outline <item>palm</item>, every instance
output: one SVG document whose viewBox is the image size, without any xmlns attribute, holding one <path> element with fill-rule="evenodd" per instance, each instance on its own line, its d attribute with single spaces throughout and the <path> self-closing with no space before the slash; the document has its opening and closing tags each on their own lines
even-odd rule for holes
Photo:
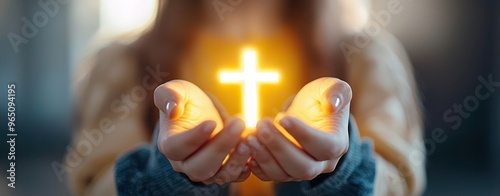
<svg viewBox="0 0 500 196">
<path fill-rule="evenodd" d="M 335 81 L 331 80 L 323 80 L 319 79 L 321 80 L 316 80 L 308 84 L 301 89 L 288 109 L 287 108 L 286 114 L 293 116 L 301 120 L 313 128 L 318 130 L 325 131 L 333 130 L 332 109 L 332 105 L 328 98 L 327 94 L 329 89 Z"/>
<path fill-rule="evenodd" d="M 169 132 L 173 134 L 191 129 L 196 126 L 206 121 L 214 121 L 217 125 L 212 135 L 214 135 L 220 131 L 223 127 L 223 123 L 221 118 L 217 109 L 214 105 L 209 97 L 198 87 L 190 82 L 180 80 L 177 82 L 170 82 L 168 88 L 175 89 L 177 93 L 182 94 L 183 95 L 174 112 L 173 119 L 168 126 L 170 127 Z"/>
<path fill-rule="evenodd" d="M 311 180 L 322 173 L 332 172 L 340 159 L 347 150 L 349 145 L 349 141 L 347 127 L 349 115 L 349 104 L 352 96 L 350 87 L 347 83 L 335 78 L 321 78 L 309 83 L 301 89 L 286 112 L 278 116 L 275 123 L 267 119 L 261 120 L 257 126 L 257 132 L 256 137 L 249 137 L 248 142 L 252 147 L 252 158 L 250 162 L 252 172 L 262 180 L 293 181 Z"/>
<path fill-rule="evenodd" d="M 175 171 L 185 173 L 192 181 L 201 181 L 207 184 L 215 182 L 221 183 L 241 181 L 247 178 L 250 173 L 248 169 L 245 169 L 246 162 L 250 155 L 247 147 L 239 143 L 239 140 L 233 139 L 240 137 L 244 129 L 244 124 L 242 120 L 237 118 L 229 119 L 224 126 L 217 109 L 209 97 L 199 88 L 195 85 L 189 82 L 181 80 L 174 80 L 159 86 L 155 91 L 155 105 L 161 110 L 160 115 L 160 129 L 158 137 L 158 150 L 167 157 Z M 227 163 L 223 162 L 227 157 Z"/>
<path fill-rule="evenodd" d="M 339 108 L 338 104 L 346 99 L 351 99 L 341 96 L 344 94 L 334 93 L 351 89 L 332 89 L 334 88 L 343 87 L 349 85 L 334 85 L 338 82 L 342 82 L 339 80 L 334 80 L 330 78 L 320 78 L 309 83 L 303 87 L 295 97 L 292 103 L 286 111 L 285 114 L 297 118 L 315 130 L 331 133 L 340 130 L 347 130 L 346 123 L 338 123 L 341 122 L 346 122 L 349 115 L 336 115 L 341 112 L 349 114 L 349 106 L 343 108 L 343 109 L 348 111 L 335 111 Z M 281 132 L 290 140 L 298 146 L 300 146 L 296 140 L 288 132 L 281 129 Z M 283 116 L 279 116 L 276 120 L 280 120 Z"/>
</svg>

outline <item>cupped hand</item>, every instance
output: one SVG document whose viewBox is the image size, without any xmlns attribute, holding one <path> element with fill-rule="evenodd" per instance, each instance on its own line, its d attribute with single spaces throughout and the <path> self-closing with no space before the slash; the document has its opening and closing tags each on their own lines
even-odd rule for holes
<svg viewBox="0 0 500 196">
<path fill-rule="evenodd" d="M 352 93 L 350 86 L 345 82 L 335 78 L 321 78 L 309 83 L 301 89 L 286 112 L 277 116 L 274 122 L 270 119 L 264 119 L 258 122 L 256 134 L 248 138 L 247 142 L 251 147 L 252 157 L 250 163 L 250 169 L 260 179 L 266 181 L 296 181 L 311 180 L 323 173 L 333 172 L 342 156 L 347 152 L 349 144 L 348 126 L 349 110 Z"/>
<path fill-rule="evenodd" d="M 224 124 L 217 109 L 211 100 L 202 90 L 192 83 L 182 80 L 174 80 L 159 86 L 155 91 L 154 96 L 154 100 L 156 107 L 160 110 L 159 133 L 157 142 L 159 151 L 167 157 L 175 171 L 183 173 L 187 175 L 191 181 L 198 182 L 202 182 L 206 184 L 216 183 L 221 184 L 229 182 L 238 182 L 243 181 L 249 176 L 250 172 L 246 164 L 250 154 L 249 147 L 245 144 L 240 142 L 240 138 L 245 128 L 244 122 L 238 118 L 231 118 Z"/>
</svg>

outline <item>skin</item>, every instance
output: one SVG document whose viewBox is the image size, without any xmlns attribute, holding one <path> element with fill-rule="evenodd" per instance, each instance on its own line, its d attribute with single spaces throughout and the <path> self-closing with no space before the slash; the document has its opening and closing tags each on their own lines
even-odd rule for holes
<svg viewBox="0 0 500 196">
<path fill-rule="evenodd" d="M 160 111 L 160 130 L 157 143 L 159 151 L 167 157 L 175 171 L 184 173 L 193 181 L 208 184 L 215 182 L 221 184 L 229 181 L 234 182 L 243 181 L 249 176 L 250 172 L 246 164 L 250 154 L 249 147 L 234 138 L 239 138 L 243 132 L 245 127 L 243 121 L 238 118 L 230 118 L 224 125 L 219 114 L 217 109 L 207 95 L 192 83 L 182 80 L 174 80 L 158 86 L 155 92 L 155 104 Z M 229 160 L 222 164 L 227 155 Z"/>
<path fill-rule="evenodd" d="M 184 173 L 193 181 L 208 184 L 214 183 L 242 182 L 249 176 L 250 171 L 263 181 L 294 181 L 311 180 L 320 174 L 334 171 L 335 167 L 342 156 L 348 150 L 348 135 L 347 126 L 349 115 L 349 107 L 352 94 L 348 84 L 336 78 L 321 78 L 307 84 L 296 96 L 288 109 L 283 113 L 277 116 L 275 122 L 267 118 L 259 121 L 256 134 L 245 138 L 240 138 L 245 128 L 243 120 L 233 117 L 223 123 L 217 109 L 207 95 L 192 83 L 182 80 L 174 80 L 159 86 L 155 91 L 155 103 L 160 111 L 160 131 L 158 139 L 158 148 L 169 160 L 175 171 Z"/>
<path fill-rule="evenodd" d="M 263 181 L 295 181 L 312 180 L 320 174 L 332 172 L 340 159 L 348 150 L 349 140 L 347 126 L 349 115 L 349 107 L 352 94 L 349 84 L 334 78 L 321 78 L 307 84 L 296 96 L 291 106 L 283 113 L 278 115 L 274 122 L 270 119 L 261 119 L 257 126 L 257 132 L 255 136 L 251 136 L 246 140 L 251 147 L 252 155 L 250 166 L 251 171 Z"/>
<path fill-rule="evenodd" d="M 349 146 L 347 126 L 352 93 L 348 84 L 335 78 L 321 78 L 306 84 L 296 96 L 288 109 L 275 117 L 274 121 L 268 118 L 262 119 L 258 122 L 256 134 L 245 138 L 240 137 L 245 127 L 244 123 L 239 117 L 232 117 L 223 122 L 220 114 L 212 101 L 202 90 L 192 83 L 181 80 L 174 80 L 161 85 L 154 91 L 155 106 L 160 110 L 160 131 L 157 143 L 160 151 L 167 157 L 175 171 L 185 173 L 193 182 L 214 183 L 242 182 L 252 173 L 263 181 L 294 181 L 311 180 L 320 174 L 334 171 L 338 162 Z M 204 30 L 229 39 L 250 40 L 271 33 L 279 28 L 282 23 L 279 18 L 282 0 L 257 0 L 255 1 L 245 1 L 232 12 L 227 12 L 224 22 L 221 22 L 210 1 L 205 2 L 207 13 Z M 336 34 L 331 25 L 317 26 L 317 36 L 322 38 L 317 47 L 324 52 L 326 58 Z M 320 22 L 324 18 L 330 18 L 335 6 L 331 3 L 319 5 L 321 15 L 317 16 Z"/>
</svg>

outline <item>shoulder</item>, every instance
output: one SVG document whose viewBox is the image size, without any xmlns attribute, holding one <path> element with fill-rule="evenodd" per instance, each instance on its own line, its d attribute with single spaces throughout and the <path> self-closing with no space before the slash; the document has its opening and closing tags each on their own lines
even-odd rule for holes
<svg viewBox="0 0 500 196">
<path fill-rule="evenodd" d="M 98 48 L 93 48 L 82 60 L 77 66 L 74 78 L 75 86 L 78 91 L 84 91 L 90 87 L 96 85 L 103 85 L 109 88 L 116 87 L 126 84 L 129 84 L 134 81 L 139 70 L 137 54 L 132 50 L 130 44 L 115 42 L 110 42 Z"/>
<path fill-rule="evenodd" d="M 92 73 L 111 84 L 122 83 L 122 82 L 131 81 L 135 79 L 139 69 L 138 63 L 137 54 L 132 51 L 130 46 L 125 44 L 119 43 L 111 43 L 111 44 L 97 51 L 96 58 L 95 67 Z"/>
<path fill-rule="evenodd" d="M 381 33 L 371 37 L 365 34 L 349 36 L 344 42 L 341 48 L 346 59 L 349 72 L 348 78 L 355 78 L 358 80 L 361 78 L 366 81 L 371 81 L 388 88 L 409 88 L 413 87 L 413 82 L 414 78 L 413 73 L 413 69 L 408 56 L 402 44 L 395 36 L 390 33 L 382 30 Z"/>
<path fill-rule="evenodd" d="M 109 112 L 109 105 L 123 94 L 139 83 L 138 76 L 141 72 L 136 55 L 131 48 L 130 44 L 126 44 L 118 42 L 111 42 L 101 47 L 94 49 L 84 58 L 75 72 L 74 87 L 75 110 L 77 113 L 77 119 L 81 118 L 79 121 L 84 124 L 91 124 L 98 118 Z"/>
<path fill-rule="evenodd" d="M 408 58 L 405 49 L 399 40 L 392 34 L 386 31 L 382 31 L 375 35 L 371 36 L 364 33 L 360 33 L 354 34 L 343 39 L 339 46 L 342 53 L 349 65 L 350 66 L 358 66 L 362 65 L 367 66 L 385 66 L 397 64 L 408 63 Z"/>
</svg>

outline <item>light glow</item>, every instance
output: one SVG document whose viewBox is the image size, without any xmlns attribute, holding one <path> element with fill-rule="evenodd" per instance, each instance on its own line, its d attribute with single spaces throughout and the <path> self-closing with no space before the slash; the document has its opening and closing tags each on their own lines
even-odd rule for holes
<svg viewBox="0 0 500 196">
<path fill-rule="evenodd" d="M 104 31 L 108 33 L 113 34 L 128 33 L 134 31 L 140 31 L 145 29 L 149 25 L 150 25 L 156 16 L 156 12 L 158 5 L 158 1 L 156 0 L 100 0 L 100 28 Z"/>
<path fill-rule="evenodd" d="M 243 98 L 242 105 L 245 123 L 247 128 L 255 128 L 259 117 L 259 105 L 258 101 L 259 97 L 258 84 L 261 83 L 277 83 L 279 80 L 279 74 L 276 72 L 257 72 L 257 54 L 255 50 L 249 49 L 244 49 L 242 59 L 243 68 L 243 72 L 220 72 L 220 83 L 234 83 L 238 84 L 242 83 L 243 86 L 242 97 Z"/>
</svg>

